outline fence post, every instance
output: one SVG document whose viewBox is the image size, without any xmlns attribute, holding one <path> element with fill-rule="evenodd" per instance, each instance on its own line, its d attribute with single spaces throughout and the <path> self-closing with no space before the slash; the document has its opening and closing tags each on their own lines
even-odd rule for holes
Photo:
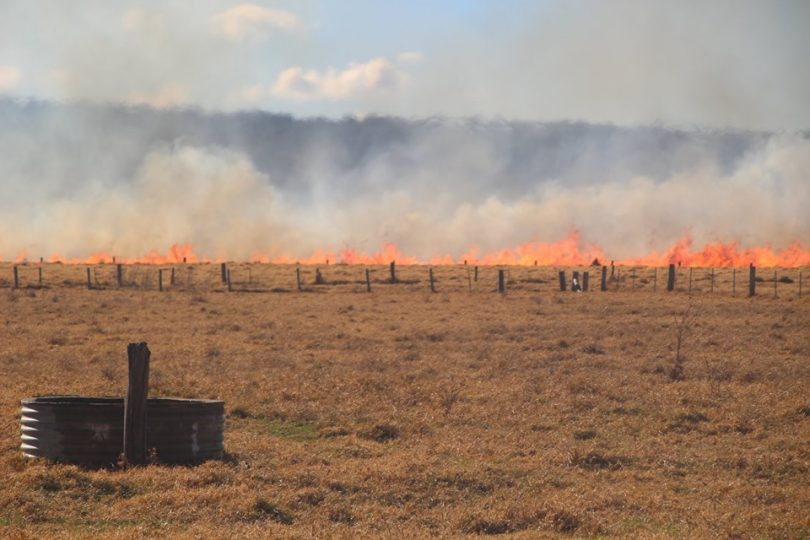
<svg viewBox="0 0 810 540">
<path fill-rule="evenodd" d="M 90 267 L 87 267 L 86 270 L 87 287 L 89 291 L 90 290 L 94 287 L 92 287 L 91 275 L 91 271 Z"/>
<path fill-rule="evenodd" d="M 367 292 L 370 293 L 372 292 L 371 285 L 370 276 L 370 272 L 368 268 L 366 268 L 365 271 L 365 275 Z"/>
<path fill-rule="evenodd" d="M 474 281 L 477 282 L 478 280 L 478 268 L 477 264 L 474 268 Z"/>
<path fill-rule="evenodd" d="M 584 271 L 582 277 L 582 291 L 586 293 L 589 289 L 589 271 Z"/>
<path fill-rule="evenodd" d="M 15 289 L 19 288 L 19 278 L 18 267 L 14 264 L 13 269 L 14 287 Z"/>
<path fill-rule="evenodd" d="M 431 292 L 435 293 L 436 292 L 434 278 L 433 270 L 431 267 L 429 270 L 429 278 L 430 288 Z"/>
<path fill-rule="evenodd" d="M 571 287 L 572 292 L 582 291 L 581 283 L 579 277 L 579 271 L 573 271 L 572 274 L 572 289 Z"/>
<path fill-rule="evenodd" d="M 732 268 L 732 297 L 736 296 L 736 268 Z"/>
<path fill-rule="evenodd" d="M 302 291 L 301 279 L 300 270 L 300 266 L 296 268 L 296 279 L 297 289 L 299 292 Z"/>
<path fill-rule="evenodd" d="M 227 269 L 226 274 L 227 284 L 227 288 L 228 292 L 232 292 L 231 269 Z"/>
<path fill-rule="evenodd" d="M 498 280 L 498 289 L 499 293 L 505 293 L 505 273 L 503 269 L 499 269 Z"/>
<path fill-rule="evenodd" d="M 39 267 L 38 268 L 38 282 L 39 286 L 42 286 L 43 284 L 43 270 L 41 266 Z"/>
<path fill-rule="evenodd" d="M 116 268 L 116 272 L 118 288 L 123 286 L 123 267 L 121 264 L 117 264 Z"/>
<path fill-rule="evenodd" d="M 603 266 L 602 265 L 601 272 L 601 279 L 600 290 L 602 291 L 606 291 L 607 289 L 607 267 Z"/>
<path fill-rule="evenodd" d="M 673 292 L 675 285 L 675 264 L 671 263 L 668 268 L 667 287 L 667 292 Z"/>
<path fill-rule="evenodd" d="M 163 293 L 163 269 L 159 269 L 158 272 L 158 279 L 159 291 Z"/>
<path fill-rule="evenodd" d="M 223 284 L 227 282 L 227 268 L 226 263 L 221 263 L 221 280 Z"/>
<path fill-rule="evenodd" d="M 391 261 L 389 268 L 390 274 L 390 281 L 392 284 L 397 282 L 396 273 L 396 265 L 395 261 Z"/>
<path fill-rule="evenodd" d="M 566 289 L 566 282 L 565 271 L 561 270 L 558 275 L 559 279 L 559 285 L 560 291 L 565 291 Z"/>
<path fill-rule="evenodd" d="M 146 462 L 147 443 L 146 438 L 146 407 L 148 388 L 150 352 L 145 342 L 131 343 L 127 347 L 129 380 L 124 409 L 124 437 L 123 446 L 125 462 L 129 464 L 142 464 Z"/>
<path fill-rule="evenodd" d="M 753 297 L 756 292 L 756 269 L 752 263 L 749 268 L 749 297 Z"/>
<path fill-rule="evenodd" d="M 175 285 L 175 268 L 173 267 L 171 268 L 170 279 L 170 285 L 173 286 Z"/>
</svg>

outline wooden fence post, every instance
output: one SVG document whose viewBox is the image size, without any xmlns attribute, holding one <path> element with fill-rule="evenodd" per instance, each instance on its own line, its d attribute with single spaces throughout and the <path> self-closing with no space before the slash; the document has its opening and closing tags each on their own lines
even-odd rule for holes
<svg viewBox="0 0 810 540">
<path fill-rule="evenodd" d="M 572 286 L 571 291 L 574 292 L 582 291 L 581 284 L 579 277 L 579 271 L 573 271 L 572 274 Z"/>
<path fill-rule="evenodd" d="M 673 292 L 675 285 L 675 264 L 669 264 L 668 270 L 667 285 L 667 292 Z"/>
<path fill-rule="evenodd" d="M 86 274 L 87 286 L 88 290 L 91 290 L 92 288 L 91 271 L 90 267 L 86 267 Z"/>
<path fill-rule="evenodd" d="M 391 261 L 389 268 L 390 274 L 390 281 L 392 284 L 397 282 L 396 273 L 396 265 L 395 261 Z"/>
<path fill-rule="evenodd" d="M 118 287 L 122 287 L 123 285 L 123 265 L 119 264 L 117 264 L 116 269 L 116 274 Z"/>
<path fill-rule="evenodd" d="M 146 426 L 147 419 L 146 408 L 148 389 L 150 352 L 145 342 L 139 343 L 130 343 L 127 348 L 128 358 L 128 371 L 129 377 L 128 388 L 124 406 L 124 439 L 123 443 L 124 457 L 126 464 L 145 464 L 147 455 Z"/>
<path fill-rule="evenodd" d="M 749 268 L 749 297 L 753 297 L 756 292 L 756 269 L 752 263 Z"/>
<path fill-rule="evenodd" d="M 41 286 L 43 285 L 43 270 L 41 266 L 39 267 L 38 268 L 38 285 Z"/>
<path fill-rule="evenodd" d="M 18 267 L 14 264 L 13 269 L 14 287 L 15 289 L 19 288 L 19 276 Z"/>
<path fill-rule="evenodd" d="M 605 291 L 607 290 L 607 267 L 603 266 L 602 265 L 601 272 L 601 279 L 600 290 L 604 292 Z"/>
<path fill-rule="evenodd" d="M 610 265 L 611 269 L 611 273 L 610 278 L 613 279 L 615 274 L 615 269 L 614 262 L 612 259 Z"/>
<path fill-rule="evenodd" d="M 300 272 L 300 267 L 296 267 L 296 279 L 297 289 L 299 292 L 302 291 L 301 277 Z"/>
<path fill-rule="evenodd" d="M 584 271 L 582 277 L 582 291 L 586 293 L 589 289 L 589 271 Z"/>
<path fill-rule="evenodd" d="M 227 288 L 228 292 L 232 292 L 232 291 L 231 270 L 227 268 L 226 272 Z"/>
<path fill-rule="evenodd" d="M 732 297 L 736 296 L 736 268 L 732 268 Z"/>
<path fill-rule="evenodd" d="M 175 285 L 175 268 L 173 267 L 171 268 L 170 279 L 170 285 L 173 286 Z"/>
<path fill-rule="evenodd" d="M 371 285 L 370 276 L 370 272 L 368 268 L 366 268 L 365 271 L 365 275 L 367 292 L 370 293 L 372 292 Z"/>
<path fill-rule="evenodd" d="M 558 273 L 560 291 L 565 291 L 566 289 L 566 281 L 565 272 L 566 271 L 562 270 Z"/>
<path fill-rule="evenodd" d="M 474 269 L 474 281 L 476 282 L 478 281 L 478 277 L 479 273 L 478 270 L 478 266 L 475 266 Z"/>
<path fill-rule="evenodd" d="M 221 280 L 223 284 L 227 283 L 227 268 L 226 263 L 221 263 Z"/>
<path fill-rule="evenodd" d="M 431 267 L 429 270 L 429 277 L 430 289 L 432 293 L 436 293 L 435 284 L 433 270 Z"/>
<path fill-rule="evenodd" d="M 499 293 L 505 293 L 506 288 L 505 287 L 505 273 L 503 269 L 499 269 L 498 280 L 498 289 Z"/>
<path fill-rule="evenodd" d="M 159 269 L 158 272 L 158 279 L 159 291 L 163 293 L 163 269 Z"/>
</svg>

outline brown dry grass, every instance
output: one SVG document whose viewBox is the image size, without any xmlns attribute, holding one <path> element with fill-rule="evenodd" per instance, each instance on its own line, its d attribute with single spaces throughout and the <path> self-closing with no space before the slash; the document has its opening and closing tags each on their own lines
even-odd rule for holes
<svg viewBox="0 0 810 540">
<path fill-rule="evenodd" d="M 663 271 L 658 272 L 658 293 L 652 294 L 652 269 L 638 269 L 635 291 L 626 268 L 618 290 L 580 294 L 556 292 L 556 270 L 551 268 L 510 268 L 508 294 L 496 294 L 496 269 L 484 267 L 470 294 L 465 267 L 437 268 L 437 294 L 428 293 L 426 267 L 400 268 L 401 285 L 386 285 L 387 268 L 375 268 L 372 294 L 366 294 L 362 267 L 321 267 L 326 284 L 314 285 L 315 268 L 302 268 L 306 293 L 295 292 L 295 267 L 234 265 L 234 291 L 260 290 L 264 293 L 224 292 L 217 266 L 177 267 L 175 287 L 158 294 L 154 267 L 127 268 L 128 288 L 116 290 L 113 266 L 97 267 L 94 284 L 104 289 L 86 291 L 83 267 L 45 265 L 45 289 L 10 289 L 11 267 L 0 264 L 0 369 L 4 388 L 0 394 L 0 538 L 107 537 L 411 537 L 510 534 L 521 539 L 560 536 L 794 538 L 810 537 L 810 297 L 796 298 L 798 270 L 784 271 L 795 283 L 778 283 L 779 299 L 772 299 L 772 283 L 761 283 L 757 299 L 743 298 L 747 277 L 737 274 L 737 298 L 730 297 L 731 272 L 719 272 L 716 294 L 709 294 L 708 271 L 694 271 L 693 295 L 663 293 Z M 192 468 L 154 465 L 127 470 L 89 470 L 22 459 L 19 452 L 19 399 L 42 394 L 121 395 L 126 387 L 126 343 L 147 340 L 152 351 L 151 395 L 225 399 L 227 459 Z M 697 315 L 683 336 L 683 380 L 672 381 L 676 335 L 689 304 Z M 36 280 L 36 266 L 20 267 L 24 287 Z"/>
</svg>

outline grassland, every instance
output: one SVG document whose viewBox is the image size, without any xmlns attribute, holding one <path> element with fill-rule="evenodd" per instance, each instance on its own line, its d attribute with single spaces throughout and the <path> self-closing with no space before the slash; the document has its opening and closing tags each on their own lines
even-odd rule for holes
<svg viewBox="0 0 810 540">
<path fill-rule="evenodd" d="M 11 289 L 11 264 L 0 264 L 0 476 L 0 538 L 423 537 L 504 534 L 516 537 L 809 538 L 810 524 L 810 297 L 798 298 L 798 270 L 779 271 L 777 299 L 766 281 L 752 300 L 743 296 L 747 278 L 737 273 L 737 295 L 731 296 L 731 271 L 718 272 L 712 293 L 708 270 L 695 270 L 688 295 L 688 270 L 680 269 L 677 292 L 664 293 L 661 270 L 653 293 L 653 269 L 622 270 L 607 292 L 559 293 L 555 268 L 509 268 L 507 294 L 496 293 L 496 268 L 482 268 L 476 283 L 462 266 L 436 268 L 437 294 L 428 292 L 426 267 L 399 268 L 400 284 L 387 284 L 388 268 L 374 268 L 371 294 L 367 294 L 362 267 L 321 266 L 324 284 L 314 285 L 315 268 L 302 268 L 303 292 L 297 291 L 294 266 L 232 265 L 232 293 L 221 284 L 218 265 L 177 266 L 174 284 L 158 293 L 156 267 L 126 267 L 124 288 L 115 285 L 115 266 L 95 267 L 89 291 L 83 266 L 44 265 L 44 288 L 38 288 L 37 265 L 20 266 L 21 289 Z M 152 349 L 151 395 L 225 399 L 227 459 L 194 467 L 150 466 L 93 470 L 24 459 L 19 452 L 19 399 L 44 394 L 122 395 L 126 387 L 126 343 L 144 340 Z M 682 372 L 674 371 L 678 333 L 682 335 Z"/>
</svg>

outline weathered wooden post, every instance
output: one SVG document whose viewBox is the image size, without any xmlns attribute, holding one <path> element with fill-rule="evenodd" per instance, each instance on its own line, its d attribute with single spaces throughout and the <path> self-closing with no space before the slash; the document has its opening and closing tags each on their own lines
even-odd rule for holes
<svg viewBox="0 0 810 540">
<path fill-rule="evenodd" d="M 300 272 L 300 266 L 296 268 L 296 279 L 297 289 L 299 292 L 302 291 L 301 277 Z"/>
<path fill-rule="evenodd" d="M 365 276 L 367 292 L 370 293 L 372 292 L 371 285 L 370 276 L 370 272 L 368 268 L 366 268 L 365 271 Z"/>
<path fill-rule="evenodd" d="M 558 272 L 559 285 L 560 291 L 565 291 L 566 289 L 566 281 L 565 272 L 566 271 L 562 270 Z"/>
<path fill-rule="evenodd" d="M 121 264 L 117 264 L 116 269 L 116 274 L 118 287 L 122 287 L 123 285 L 123 265 Z"/>
<path fill-rule="evenodd" d="M 221 280 L 223 284 L 227 283 L 227 268 L 226 263 L 221 263 Z"/>
<path fill-rule="evenodd" d="M 90 267 L 86 267 L 86 274 L 87 286 L 88 290 L 91 290 L 92 288 L 91 271 Z"/>
<path fill-rule="evenodd" d="M 436 293 L 435 284 L 433 270 L 431 267 L 429 270 L 429 279 L 430 289 L 432 293 Z"/>
<path fill-rule="evenodd" d="M 614 260 L 611 260 L 610 269 L 611 267 L 611 273 L 610 278 L 613 279 L 615 274 L 615 271 Z"/>
<path fill-rule="evenodd" d="M 752 263 L 749 268 L 749 297 L 753 297 L 756 292 L 756 269 Z"/>
<path fill-rule="evenodd" d="M 159 291 L 163 293 L 163 269 L 159 269 L 158 272 L 158 279 Z"/>
<path fill-rule="evenodd" d="M 732 268 L 732 296 L 736 296 L 736 268 Z"/>
<path fill-rule="evenodd" d="M 396 273 L 396 265 L 395 261 L 391 261 L 389 268 L 390 274 L 390 281 L 392 284 L 397 282 Z"/>
<path fill-rule="evenodd" d="M 171 268 L 170 279 L 170 285 L 173 287 L 175 284 L 175 268 L 173 267 Z"/>
<path fill-rule="evenodd" d="M 668 268 L 667 287 L 667 292 L 673 292 L 675 285 L 675 264 L 671 263 Z"/>
<path fill-rule="evenodd" d="M 227 269 L 226 273 L 227 287 L 228 292 L 232 292 L 232 291 L 231 270 Z"/>
<path fill-rule="evenodd" d="M 38 268 L 38 285 L 41 287 L 43 284 L 43 270 L 41 266 L 39 267 Z"/>
<path fill-rule="evenodd" d="M 321 273 L 319 268 L 316 268 L 315 280 L 315 284 L 324 284 L 324 279 Z"/>
<path fill-rule="evenodd" d="M 601 279 L 600 290 L 604 292 L 605 291 L 607 291 L 607 267 L 603 266 L 602 265 L 601 272 Z"/>
<path fill-rule="evenodd" d="M 572 292 L 582 291 L 581 290 L 581 283 L 579 277 L 579 271 L 573 271 L 572 274 L 572 289 L 571 287 Z"/>
<path fill-rule="evenodd" d="M 19 288 L 19 275 L 18 268 L 15 264 L 13 267 L 13 271 L 14 287 L 15 289 Z"/>
<path fill-rule="evenodd" d="M 476 282 L 478 281 L 478 277 L 479 273 L 478 270 L 478 266 L 475 266 L 474 269 L 474 281 Z"/>
<path fill-rule="evenodd" d="M 589 271 L 584 271 L 582 277 L 582 291 L 586 293 L 589 289 Z"/>
<path fill-rule="evenodd" d="M 146 406 L 148 390 L 150 352 L 145 342 L 131 343 L 127 347 L 129 383 L 124 405 L 124 431 L 123 450 L 125 462 L 129 464 L 145 464 L 147 456 L 146 425 L 147 420 L 146 411 Z"/>
<path fill-rule="evenodd" d="M 505 285 L 505 273 L 503 269 L 499 269 L 498 278 L 498 289 L 499 293 L 505 293 L 506 288 Z"/>
</svg>

